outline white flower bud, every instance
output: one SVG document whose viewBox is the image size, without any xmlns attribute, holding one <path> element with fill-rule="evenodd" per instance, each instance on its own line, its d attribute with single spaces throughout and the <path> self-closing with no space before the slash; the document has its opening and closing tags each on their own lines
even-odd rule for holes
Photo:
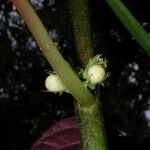
<svg viewBox="0 0 150 150">
<path fill-rule="evenodd" d="M 61 92 L 59 93 L 67 91 L 66 87 L 65 86 L 60 79 L 59 76 L 58 76 L 54 74 L 50 74 L 46 79 L 45 82 L 45 86 L 49 92 L 55 92 L 53 93 Z"/>
<path fill-rule="evenodd" d="M 88 69 L 87 74 L 88 74 L 90 83 L 94 85 L 101 83 L 106 79 L 106 73 L 105 68 L 101 65 L 99 65 L 97 64 L 92 66 Z"/>
</svg>

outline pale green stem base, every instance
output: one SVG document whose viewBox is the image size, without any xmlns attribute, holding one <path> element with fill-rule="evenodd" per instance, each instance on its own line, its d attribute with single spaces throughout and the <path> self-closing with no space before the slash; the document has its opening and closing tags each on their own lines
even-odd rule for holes
<svg viewBox="0 0 150 150">
<path fill-rule="evenodd" d="M 83 150 L 107 150 L 107 144 L 105 132 L 103 117 L 100 106 L 98 103 L 95 103 L 94 105 L 88 108 L 84 108 L 79 105 L 76 105 L 76 109 L 78 117 L 79 127 L 80 125 L 80 130 L 81 148 Z"/>
</svg>

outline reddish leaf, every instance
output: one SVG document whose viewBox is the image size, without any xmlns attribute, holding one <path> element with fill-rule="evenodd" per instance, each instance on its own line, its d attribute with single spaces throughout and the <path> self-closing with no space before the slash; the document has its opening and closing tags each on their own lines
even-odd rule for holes
<svg viewBox="0 0 150 150">
<path fill-rule="evenodd" d="M 80 149 L 80 145 L 79 134 L 78 125 L 75 120 L 75 118 L 66 118 L 68 119 L 63 119 L 63 120 L 57 123 L 52 127 L 46 130 L 38 140 L 33 145 L 32 150 L 78 150 Z"/>
</svg>

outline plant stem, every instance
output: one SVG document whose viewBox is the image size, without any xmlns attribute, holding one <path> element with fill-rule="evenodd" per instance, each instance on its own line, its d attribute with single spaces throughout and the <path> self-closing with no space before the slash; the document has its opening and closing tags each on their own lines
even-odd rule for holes
<svg viewBox="0 0 150 150">
<path fill-rule="evenodd" d="M 129 31 L 132 35 L 145 51 L 146 52 L 150 55 L 150 36 L 148 34 L 140 24 L 131 13 L 126 7 L 120 0 L 106 0 L 109 5 L 120 20 L 123 24 Z"/>
<path fill-rule="evenodd" d="M 82 150 L 105 150 L 107 149 L 107 145 L 105 131 L 103 117 L 99 103 L 96 100 L 96 103 L 87 108 L 85 108 L 79 104 L 76 104 L 76 111 L 80 128 L 80 134 L 81 146 Z M 77 52 L 83 67 L 87 64 L 89 60 L 93 55 L 93 49 L 91 39 L 90 28 L 89 21 L 88 0 L 70 0 L 69 7 L 73 26 L 74 38 Z"/>
<path fill-rule="evenodd" d="M 77 111 L 78 120 L 80 128 L 81 147 L 82 150 L 106 150 L 107 148 L 107 144 L 105 132 L 103 117 L 100 106 L 98 102 L 97 101 L 94 105 L 88 108 L 79 107 L 81 106 L 79 105 L 78 104 L 76 109 Z"/>
<path fill-rule="evenodd" d="M 73 30 L 74 35 L 74 39 L 77 52 L 81 63 L 84 68 L 87 64 L 89 60 L 93 55 L 93 46 L 92 46 L 90 30 L 89 17 L 88 0 L 69 0 L 69 5 L 70 15 L 72 19 Z"/>
<path fill-rule="evenodd" d="M 81 106 L 88 107 L 94 104 L 95 103 L 95 99 L 93 94 L 87 89 L 84 87 L 82 83 L 76 75 L 70 66 L 64 59 L 54 44 L 48 33 L 37 15 L 31 5 L 28 0 L 12 0 L 17 9 L 22 16 L 31 32 L 36 41 L 39 46 L 41 50 L 44 54 L 48 61 L 51 65 L 55 71 L 60 77 L 62 81 Z"/>
</svg>

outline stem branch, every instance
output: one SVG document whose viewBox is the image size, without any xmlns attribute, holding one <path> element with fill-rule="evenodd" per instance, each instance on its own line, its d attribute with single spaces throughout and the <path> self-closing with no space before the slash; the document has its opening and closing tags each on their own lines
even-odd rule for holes
<svg viewBox="0 0 150 150">
<path fill-rule="evenodd" d="M 119 0 L 106 0 L 109 5 L 120 20 L 123 24 L 129 31 L 136 40 L 147 53 L 148 54 L 150 55 L 150 37 L 143 27 L 142 26 L 135 18 L 122 2 Z"/>
<path fill-rule="evenodd" d="M 64 59 L 54 44 L 48 33 L 37 15 L 28 0 L 12 0 L 17 9 L 22 16 L 31 32 L 36 41 L 39 46 L 41 50 L 44 54 L 48 61 L 51 65 L 55 71 L 60 77 L 62 81 L 68 89 L 72 95 L 73 95 L 80 105 L 85 106 L 83 107 L 88 107 L 94 103 L 95 103 L 95 99 L 93 95 L 89 90 L 84 87 L 82 83 L 76 75 L 70 66 Z"/>
</svg>

